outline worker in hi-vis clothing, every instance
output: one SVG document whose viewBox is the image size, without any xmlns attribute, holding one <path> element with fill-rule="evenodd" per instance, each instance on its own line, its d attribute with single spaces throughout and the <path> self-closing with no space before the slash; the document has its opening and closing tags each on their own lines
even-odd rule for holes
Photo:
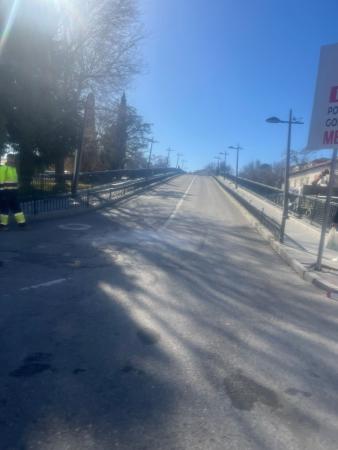
<svg viewBox="0 0 338 450">
<path fill-rule="evenodd" d="M 15 166 L 16 164 L 16 158 L 14 154 L 7 154 L 7 162 L 5 166 L 1 166 L 0 173 L 0 186 L 3 186 L 1 197 L 0 223 L 1 229 L 7 229 L 9 222 L 9 215 L 11 211 L 14 214 L 15 220 L 20 227 L 24 227 L 26 224 L 25 216 L 21 209 L 18 197 L 18 191 L 19 187 L 17 171 Z"/>
</svg>

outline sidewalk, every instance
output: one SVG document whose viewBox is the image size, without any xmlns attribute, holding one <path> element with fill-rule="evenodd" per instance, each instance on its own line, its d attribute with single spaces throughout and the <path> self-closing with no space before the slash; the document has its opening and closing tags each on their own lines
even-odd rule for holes
<svg viewBox="0 0 338 450">
<path fill-rule="evenodd" d="M 299 272 L 305 271 L 311 276 L 302 276 L 306 279 L 319 278 L 320 282 L 315 284 L 329 292 L 334 290 L 338 292 L 338 252 L 324 248 L 323 263 L 323 267 L 321 272 L 316 272 L 313 268 L 317 258 L 318 247 L 320 238 L 320 229 L 290 215 L 286 225 L 286 235 L 284 244 L 280 244 L 275 241 L 273 247 L 281 249 L 287 254 L 290 260 L 294 260 L 301 264 L 297 267 L 292 267 Z M 264 212 L 268 216 L 280 223 L 282 216 L 282 209 L 259 196 L 239 186 L 236 192 L 248 201 L 259 210 Z M 228 188 L 235 191 L 235 187 L 233 183 L 220 177 L 217 177 L 218 181 L 223 184 Z"/>
</svg>

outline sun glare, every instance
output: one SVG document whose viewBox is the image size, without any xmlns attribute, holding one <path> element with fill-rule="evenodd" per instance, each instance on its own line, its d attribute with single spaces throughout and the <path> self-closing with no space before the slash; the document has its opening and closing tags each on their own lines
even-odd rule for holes
<svg viewBox="0 0 338 450">
<path fill-rule="evenodd" d="M 83 18 L 79 10 L 76 6 L 73 1 L 69 0 L 38 0 L 36 2 L 53 4 L 55 6 L 56 10 L 67 16 L 69 21 L 81 27 L 84 27 L 84 23 Z M 22 0 L 14 0 L 11 7 L 9 9 L 8 16 L 5 22 L 4 28 L 0 32 L 0 58 L 2 54 L 5 46 L 10 34 L 18 12 Z"/>
<path fill-rule="evenodd" d="M 71 0 L 39 0 L 46 3 L 50 3 L 54 4 L 54 5 L 58 11 L 68 16 L 68 19 L 75 23 L 79 24 L 80 26 L 84 26 L 84 22 L 83 17 L 78 7 L 77 2 L 75 2 Z"/>
<path fill-rule="evenodd" d="M 13 4 L 11 8 L 6 22 L 3 31 L 1 32 L 0 39 L 0 58 L 3 51 L 6 42 L 8 38 L 16 16 L 19 5 L 21 0 L 14 0 Z"/>
</svg>

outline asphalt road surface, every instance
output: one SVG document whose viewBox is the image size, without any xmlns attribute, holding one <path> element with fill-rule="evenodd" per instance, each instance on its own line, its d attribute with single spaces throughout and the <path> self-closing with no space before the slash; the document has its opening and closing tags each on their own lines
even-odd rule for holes
<svg viewBox="0 0 338 450">
<path fill-rule="evenodd" d="M 11 450 L 213 450 L 234 449 L 247 450 L 338 449 L 338 304 L 302 280 L 289 269 L 250 226 L 234 202 L 211 178 L 185 174 L 114 207 L 61 220 L 32 223 L 27 231 L 12 230 L 0 235 L 0 259 L 5 263 L 0 269 L 0 350 L 0 450 Z"/>
</svg>

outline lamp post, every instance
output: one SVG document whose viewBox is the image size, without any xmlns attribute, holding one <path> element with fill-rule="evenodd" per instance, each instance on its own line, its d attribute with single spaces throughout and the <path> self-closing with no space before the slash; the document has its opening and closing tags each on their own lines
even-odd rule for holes
<svg viewBox="0 0 338 450">
<path fill-rule="evenodd" d="M 217 176 L 219 175 L 220 169 L 220 159 L 222 159 L 218 156 L 215 156 L 214 159 L 216 159 L 218 161 L 217 172 Z"/>
<path fill-rule="evenodd" d="M 221 155 L 224 155 L 224 173 L 223 175 L 225 181 L 226 169 L 226 160 L 228 153 L 225 151 L 223 152 L 218 153 Z"/>
<path fill-rule="evenodd" d="M 238 145 L 236 146 L 230 146 L 227 148 L 232 149 L 233 149 L 237 151 L 236 160 L 236 180 L 235 187 L 237 190 L 238 186 L 238 173 L 239 155 L 239 151 L 243 149 L 243 148 Z"/>
<path fill-rule="evenodd" d="M 283 243 L 284 241 L 286 221 L 288 217 L 289 181 L 290 162 L 291 142 L 291 133 L 293 124 L 303 124 L 303 122 L 294 118 L 292 113 L 292 109 L 290 109 L 289 114 L 289 119 L 285 121 L 280 119 L 276 117 L 271 117 L 265 120 L 269 123 L 281 123 L 288 124 L 287 150 L 286 155 L 285 175 L 284 186 L 284 193 L 283 212 L 280 231 L 280 242 Z"/>
</svg>

